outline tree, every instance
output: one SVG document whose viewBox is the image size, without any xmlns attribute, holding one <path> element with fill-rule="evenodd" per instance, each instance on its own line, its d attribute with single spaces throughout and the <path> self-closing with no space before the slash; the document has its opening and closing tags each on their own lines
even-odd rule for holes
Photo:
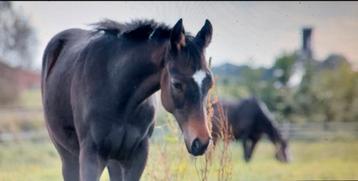
<svg viewBox="0 0 358 181">
<path fill-rule="evenodd" d="M 33 58 L 32 60 L 34 49 L 36 43 L 36 39 L 33 27 L 30 24 L 27 17 L 16 11 L 12 5 L 12 3 L 7 1 L 1 1 L 0 4 L 0 56 L 1 60 L 10 65 L 13 66 L 25 68 L 30 68 L 32 64 Z"/>
<path fill-rule="evenodd" d="M 273 66 L 274 71 L 274 75 L 276 78 L 279 84 L 280 84 L 285 87 L 286 87 L 289 80 L 293 73 L 294 69 L 294 64 L 296 59 L 296 55 L 293 53 L 285 53 L 283 54 L 277 58 Z"/>
<path fill-rule="evenodd" d="M 311 120 L 309 121 L 315 120 L 316 115 L 318 106 L 317 103 L 318 101 L 316 96 L 312 91 L 313 84 L 312 79 L 316 76 L 317 72 L 317 67 L 314 62 L 316 62 L 312 59 L 305 59 L 301 61 L 303 62 L 304 73 L 302 79 L 294 94 L 295 106 L 295 112 L 300 115 L 304 115 L 304 119 L 306 119 Z"/>
<path fill-rule="evenodd" d="M 34 52 L 35 36 L 34 31 L 27 18 L 15 10 L 10 2 L 4 1 L 0 1 L 0 105 L 5 105 L 14 103 L 17 99 L 19 95 L 19 88 L 16 82 L 15 70 L 14 67 L 26 68 L 30 68 L 32 64 L 32 52 Z"/>
<path fill-rule="evenodd" d="M 334 69 L 330 69 L 322 70 L 318 75 L 314 77 L 312 90 L 314 95 L 317 99 L 319 103 L 319 107 L 321 112 L 324 116 L 324 122 L 339 121 L 358 121 L 358 112 L 356 111 L 358 106 L 358 73 L 353 71 L 348 64 L 342 64 Z"/>
<path fill-rule="evenodd" d="M 293 111 L 294 106 L 293 95 L 294 90 L 287 85 L 289 81 L 294 72 L 294 65 L 297 58 L 295 53 L 284 53 L 277 58 L 272 68 L 274 76 L 272 82 L 274 90 L 272 91 L 271 100 L 273 104 L 276 111 L 277 111 L 276 115 L 282 119 L 280 120 L 286 119 L 291 120 L 290 117 Z"/>
</svg>

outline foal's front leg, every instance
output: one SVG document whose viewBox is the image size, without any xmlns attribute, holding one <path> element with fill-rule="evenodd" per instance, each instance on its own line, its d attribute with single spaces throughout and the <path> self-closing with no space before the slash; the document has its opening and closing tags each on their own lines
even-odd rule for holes
<svg viewBox="0 0 358 181">
<path fill-rule="evenodd" d="M 249 154 L 251 145 L 250 142 L 250 140 L 246 138 L 245 137 L 242 141 L 243 148 L 244 152 L 244 158 L 246 162 L 249 162 L 250 160 L 250 152 Z"/>
<path fill-rule="evenodd" d="M 103 171 L 105 166 L 105 162 L 98 153 L 96 149 L 95 148 L 94 143 L 88 142 L 86 142 L 81 145 L 80 156 L 80 180 L 83 181 L 99 181 L 101 175 Z"/>
<path fill-rule="evenodd" d="M 248 155 L 248 159 L 249 161 L 252 157 L 253 152 L 258 141 L 259 140 L 255 138 L 251 140 L 251 144 L 249 148 Z"/>
<path fill-rule="evenodd" d="M 123 180 L 130 181 L 139 181 L 141 177 L 145 167 L 147 160 L 149 146 L 148 143 L 148 139 L 146 138 L 138 147 L 136 152 L 132 154 L 131 159 L 125 162 L 124 163 L 123 165 L 125 173 L 125 179 Z"/>
</svg>

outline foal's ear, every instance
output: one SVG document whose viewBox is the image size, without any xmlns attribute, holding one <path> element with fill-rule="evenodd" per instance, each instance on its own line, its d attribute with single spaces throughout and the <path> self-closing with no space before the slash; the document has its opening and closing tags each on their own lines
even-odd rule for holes
<svg viewBox="0 0 358 181">
<path fill-rule="evenodd" d="M 180 19 L 175 25 L 172 29 L 171 32 L 170 42 L 171 40 L 171 46 L 173 50 L 178 51 L 183 47 L 185 46 L 185 33 L 182 21 L 182 19 Z"/>
<path fill-rule="evenodd" d="M 197 44 L 202 50 L 206 48 L 210 43 L 211 42 L 213 29 L 211 24 L 209 20 L 207 19 L 205 22 L 204 26 L 202 28 L 197 34 L 195 38 L 195 41 Z"/>
</svg>

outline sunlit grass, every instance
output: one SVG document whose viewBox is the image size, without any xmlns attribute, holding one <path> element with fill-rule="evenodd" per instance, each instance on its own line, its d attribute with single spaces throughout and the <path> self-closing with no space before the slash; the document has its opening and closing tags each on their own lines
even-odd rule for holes
<svg viewBox="0 0 358 181">
<path fill-rule="evenodd" d="M 36 89 L 32 90 L 27 90 L 23 92 L 20 94 L 19 103 L 22 107 L 29 108 L 42 108 L 42 104 L 41 100 L 42 100 L 41 96 L 41 92 L 40 89 Z"/>
<path fill-rule="evenodd" d="M 254 155 L 252 162 L 247 164 L 243 162 L 241 144 L 232 144 L 231 151 L 233 162 L 233 171 L 232 180 L 292 180 L 315 179 L 358 179 L 358 140 L 353 141 L 315 142 L 308 143 L 295 141 L 291 143 L 291 152 L 294 160 L 289 164 L 283 164 L 277 161 L 273 158 L 274 148 L 270 143 L 266 142 L 259 143 Z M 35 143 L 27 142 L 12 143 L 0 144 L 0 180 L 13 181 L 35 181 L 62 180 L 61 173 L 61 166 L 59 156 L 50 142 Z M 203 157 L 199 158 L 194 158 L 189 156 L 183 143 L 158 143 L 156 142 L 151 144 L 149 158 L 142 180 L 199 180 L 198 170 L 201 166 L 203 162 Z M 215 157 L 215 152 L 213 162 L 209 169 L 209 180 L 217 180 L 218 161 Z M 108 180 L 108 175 L 105 171 L 101 180 Z"/>
<path fill-rule="evenodd" d="M 28 181 L 34 181 L 63 180 L 60 176 L 60 160 L 53 146 L 49 142 L 43 143 L 17 142 L 19 143 L 8 143 L 0 145 L 0 180 L 13 181 L 27 180 Z"/>
<path fill-rule="evenodd" d="M 18 102 L 14 105 L 10 107 L 5 107 L 1 110 L 0 115 L 0 133 L 17 133 L 27 131 L 39 131 L 45 129 L 45 123 L 43 119 L 42 105 L 41 100 L 41 92 L 38 88 L 33 90 L 27 90 L 21 93 Z"/>
<path fill-rule="evenodd" d="M 274 159 L 274 149 L 273 145 L 265 141 L 259 143 L 251 162 L 247 164 L 242 160 L 242 147 L 240 143 L 234 143 L 230 145 L 231 162 L 232 170 L 231 180 L 235 181 L 290 180 L 327 179 L 358 179 L 358 140 L 354 137 L 348 140 L 346 136 L 335 135 L 338 140 L 330 139 L 332 141 L 292 141 L 290 145 L 293 161 L 289 164 L 282 164 Z M 168 120 L 167 115 L 162 113 L 158 115 L 157 126 L 164 129 L 156 129 L 152 138 L 149 153 L 149 157 L 146 168 L 143 174 L 142 180 L 149 181 L 164 181 L 200 180 L 200 169 L 202 169 L 204 164 L 204 157 L 194 158 L 188 154 L 182 139 L 177 136 L 181 134 L 174 120 Z M 20 141 L 4 143 L 0 143 L 0 181 L 50 181 L 56 181 L 63 180 L 61 174 L 61 164 L 60 159 L 55 149 L 48 139 L 41 142 Z M 3 114 L 0 121 L 0 132 L 17 132 L 27 130 L 37 131 L 44 130 L 44 122 L 42 118 L 42 112 L 23 115 Z M 41 108 L 41 96 L 40 91 L 27 91 L 22 95 L 21 100 L 23 107 L 30 108 Z M 207 171 L 208 180 L 213 181 L 218 180 L 218 172 L 221 167 L 219 159 L 220 155 L 219 148 L 213 152 L 212 159 Z M 106 170 L 102 176 L 102 180 L 109 180 Z"/>
</svg>

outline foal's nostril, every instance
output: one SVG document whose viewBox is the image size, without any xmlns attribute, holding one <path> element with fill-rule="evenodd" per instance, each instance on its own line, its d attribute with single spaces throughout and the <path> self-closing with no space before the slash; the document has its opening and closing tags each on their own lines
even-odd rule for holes
<svg viewBox="0 0 358 181">
<path fill-rule="evenodd" d="M 192 143 L 191 149 L 191 153 L 195 156 L 202 155 L 206 150 L 209 144 L 209 142 L 205 143 L 207 144 L 202 144 L 198 138 L 196 138 Z"/>
<path fill-rule="evenodd" d="M 199 152 L 197 151 L 201 148 L 201 144 L 199 140 L 200 139 L 195 139 L 192 144 L 191 148 L 192 152 Z"/>
</svg>

